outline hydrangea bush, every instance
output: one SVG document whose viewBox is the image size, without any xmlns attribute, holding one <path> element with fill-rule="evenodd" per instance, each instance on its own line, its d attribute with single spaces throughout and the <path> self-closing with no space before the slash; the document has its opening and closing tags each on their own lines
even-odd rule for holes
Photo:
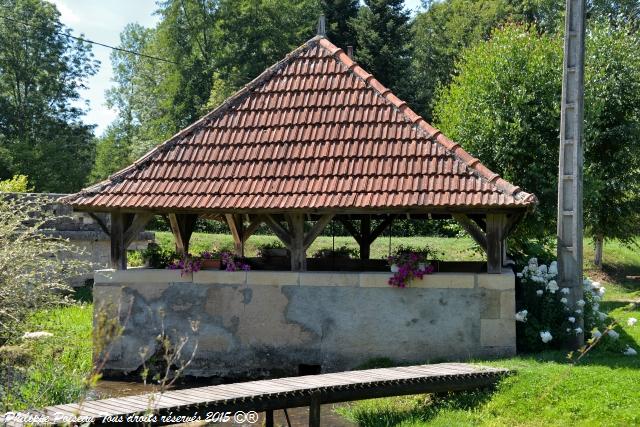
<svg viewBox="0 0 640 427">
<path fill-rule="evenodd" d="M 594 282 L 587 278 L 584 282 L 584 298 L 576 302 L 576 307 L 570 307 L 568 297 L 570 292 L 569 288 L 560 288 L 557 282 L 558 271 L 556 260 L 547 265 L 539 264 L 536 258 L 531 258 L 526 266 L 517 274 L 519 285 L 519 310 L 515 316 L 517 323 L 517 340 L 519 349 L 523 351 L 538 351 L 550 348 L 560 348 L 565 340 L 571 336 L 584 334 L 585 341 L 600 334 L 600 330 L 604 330 L 607 314 L 600 311 L 600 301 L 606 290 L 598 282 Z M 615 331 L 609 331 L 605 341 L 616 341 Z M 584 323 L 583 327 L 578 326 L 581 319 Z"/>
</svg>

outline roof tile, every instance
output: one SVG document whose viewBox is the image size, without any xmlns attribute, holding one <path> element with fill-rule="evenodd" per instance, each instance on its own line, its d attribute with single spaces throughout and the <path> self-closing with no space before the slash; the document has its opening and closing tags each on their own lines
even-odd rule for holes
<svg viewBox="0 0 640 427">
<path fill-rule="evenodd" d="M 479 207 L 483 206 L 526 207 L 536 203 L 536 198 L 501 178 L 460 147 L 426 122 L 407 105 L 328 40 L 317 36 L 268 70 L 216 109 L 109 179 L 63 199 L 74 206 L 95 209 L 107 208 L 194 209 L 230 210 L 237 209 L 291 209 L 416 207 Z"/>
</svg>

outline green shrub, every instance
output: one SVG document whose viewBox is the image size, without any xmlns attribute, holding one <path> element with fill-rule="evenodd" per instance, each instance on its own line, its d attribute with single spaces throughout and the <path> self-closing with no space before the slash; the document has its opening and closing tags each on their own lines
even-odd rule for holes
<svg viewBox="0 0 640 427">
<path fill-rule="evenodd" d="M 314 258 L 354 258 L 354 259 L 359 257 L 359 249 L 349 247 L 345 245 L 343 245 L 335 248 L 322 248 L 316 251 L 313 255 Z"/>
<path fill-rule="evenodd" d="M 598 282 L 593 282 L 588 279 L 584 280 L 584 298 L 578 301 L 575 309 L 571 308 L 568 300 L 569 288 L 560 288 L 557 282 L 557 264 L 554 260 L 549 265 L 539 264 L 536 258 L 531 258 L 528 264 L 517 274 L 518 280 L 519 310 L 515 315 L 517 322 L 517 342 L 519 350 L 528 351 L 539 351 L 550 348 L 561 348 L 569 336 L 585 335 L 585 341 L 592 336 L 597 336 L 604 327 L 607 315 L 600 311 L 599 303 L 605 290 Z M 615 341 L 615 338 L 607 337 L 605 341 Z M 578 326 L 580 319 L 584 322 L 582 327 Z"/>
<path fill-rule="evenodd" d="M 68 302 L 71 291 L 68 285 L 69 280 L 86 271 L 87 263 L 79 260 L 83 252 L 67 240 L 50 236 L 40 230 L 41 225 L 52 219 L 52 213 L 42 208 L 44 201 L 40 199 L 13 198 L 0 200 L 0 344 L 21 332 L 23 321 L 29 314 L 37 310 Z"/>
<path fill-rule="evenodd" d="M 29 186 L 28 177 L 24 175 L 15 175 L 10 179 L 0 181 L 0 192 L 9 192 L 22 193 L 29 192 L 33 190 L 33 188 Z"/>
</svg>

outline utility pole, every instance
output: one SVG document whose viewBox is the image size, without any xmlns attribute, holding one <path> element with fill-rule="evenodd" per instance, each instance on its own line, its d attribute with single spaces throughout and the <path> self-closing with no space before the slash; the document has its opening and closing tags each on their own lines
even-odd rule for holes
<svg viewBox="0 0 640 427">
<path fill-rule="evenodd" d="M 574 310 L 578 308 L 576 301 L 583 299 L 583 140 L 584 80 L 585 20 L 585 0 L 566 0 L 562 96 L 561 103 L 560 145 L 558 192 L 557 236 L 558 280 L 559 287 L 566 287 L 570 289 L 568 306 Z M 584 332 L 577 335 L 573 333 L 567 344 L 572 349 L 584 344 Z M 576 317 L 575 328 L 584 329 L 583 317 L 570 313 L 566 315 Z"/>
</svg>

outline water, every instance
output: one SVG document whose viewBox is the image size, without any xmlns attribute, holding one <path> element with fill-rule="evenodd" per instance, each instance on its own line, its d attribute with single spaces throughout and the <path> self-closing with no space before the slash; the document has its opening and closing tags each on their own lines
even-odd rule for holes
<svg viewBox="0 0 640 427">
<path fill-rule="evenodd" d="M 111 380 L 101 380 L 96 386 L 90 395 L 90 399 L 103 399 L 111 397 L 122 397 L 150 393 L 157 390 L 156 386 L 149 384 L 146 385 L 140 382 Z M 346 403 L 341 404 L 332 404 L 322 405 L 321 410 L 321 422 L 322 426 L 335 427 L 356 427 L 357 425 L 346 420 L 334 412 L 335 407 L 346 405 Z M 287 410 L 292 427 L 304 426 L 308 425 L 309 410 L 306 406 L 301 408 L 291 408 Z M 264 413 L 260 413 L 258 421 L 254 424 L 246 423 L 243 424 L 230 422 L 212 424 L 216 426 L 227 427 L 264 426 Z M 275 426 L 288 426 L 287 421 L 283 410 L 274 411 L 274 422 Z M 211 385 L 201 382 L 196 384 L 191 383 L 187 384 L 182 384 L 172 389 L 177 389 Z M 204 425 L 204 423 L 193 423 L 189 425 Z"/>
</svg>

